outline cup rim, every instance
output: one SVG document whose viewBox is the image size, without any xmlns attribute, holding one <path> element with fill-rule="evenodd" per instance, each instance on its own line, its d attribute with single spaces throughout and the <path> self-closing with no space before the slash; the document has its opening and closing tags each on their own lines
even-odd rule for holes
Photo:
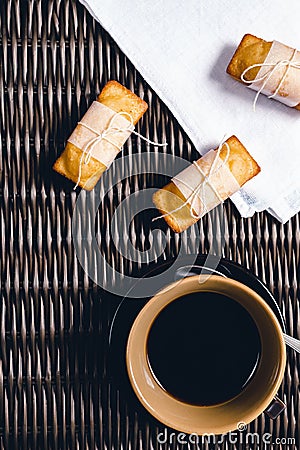
<svg viewBox="0 0 300 450">
<path fill-rule="evenodd" d="M 276 380 L 260 405 L 254 412 L 250 412 L 240 419 L 246 425 L 259 416 L 268 406 L 272 401 L 276 394 L 282 382 L 286 365 L 286 349 L 281 326 L 276 316 L 270 307 L 263 298 L 249 287 L 236 280 L 228 278 L 222 278 L 216 275 L 195 275 L 173 282 L 161 290 L 147 302 L 137 316 L 131 328 L 127 342 L 126 353 L 126 365 L 130 383 L 137 397 L 144 407 L 157 419 L 164 424 L 170 427 L 186 433 L 195 433 L 200 434 L 211 433 L 216 434 L 225 433 L 237 429 L 237 423 L 228 423 L 226 427 L 211 427 L 211 429 L 205 430 L 201 429 L 201 425 L 196 430 L 189 427 L 188 424 L 182 425 L 177 421 L 171 420 L 154 407 L 149 396 L 145 395 L 140 385 L 138 376 L 132 364 L 132 357 L 138 353 L 146 355 L 147 338 L 151 327 L 154 321 L 161 311 L 170 303 L 176 299 L 187 293 L 178 293 L 172 296 L 172 292 L 176 289 L 178 285 L 189 286 L 193 286 L 197 278 L 199 285 L 203 287 L 207 281 L 222 283 L 243 291 L 258 302 L 268 315 L 271 320 L 274 327 L 280 348 L 280 357 L 278 374 Z M 161 399 L 172 398 L 175 407 L 179 405 L 184 405 L 188 415 L 190 406 L 194 409 L 217 408 L 223 405 L 199 406 L 190 405 L 174 398 L 159 385 L 151 371 L 147 361 L 145 366 L 145 358 L 140 367 L 145 370 L 150 378 L 149 382 L 154 383 L 156 391 L 156 395 L 161 396 Z M 135 335 L 140 332 L 141 322 L 143 327 L 142 334 L 143 338 L 135 346 Z M 208 289 L 200 289 L 203 291 L 211 291 L 208 284 Z M 188 292 L 197 292 L 198 289 L 188 290 Z M 202 277 L 206 279 L 201 282 Z"/>
</svg>

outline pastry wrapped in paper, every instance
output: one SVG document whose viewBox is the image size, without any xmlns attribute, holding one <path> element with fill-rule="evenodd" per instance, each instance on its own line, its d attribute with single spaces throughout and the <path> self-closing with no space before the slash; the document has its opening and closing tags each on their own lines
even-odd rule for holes
<svg viewBox="0 0 300 450">
<path fill-rule="evenodd" d="M 273 98 L 289 106 L 300 110 L 300 52 L 276 41 L 269 42 L 247 33 L 243 38 L 235 52 L 227 68 L 227 73 L 237 80 L 245 84 L 250 88 L 256 91 L 255 103 L 260 93 L 267 95 L 269 98 Z"/>
<path fill-rule="evenodd" d="M 170 183 L 153 194 L 153 200 L 154 204 L 173 231 L 177 232 L 181 232 L 188 228 L 195 223 L 209 211 L 239 190 L 245 183 L 260 172 L 260 168 L 256 162 L 236 136 L 231 136 L 216 150 L 210 151 L 179 174 L 174 177 Z"/>
<path fill-rule="evenodd" d="M 133 130 L 134 126 L 143 115 L 148 107 L 147 103 L 122 85 L 115 81 L 109 81 L 104 87 L 97 99 L 91 106 L 85 115 L 81 120 L 68 140 L 65 150 L 57 160 L 53 166 L 54 170 L 72 181 L 87 190 L 93 189 L 103 173 L 109 166 L 120 150 L 122 146 Z"/>
</svg>

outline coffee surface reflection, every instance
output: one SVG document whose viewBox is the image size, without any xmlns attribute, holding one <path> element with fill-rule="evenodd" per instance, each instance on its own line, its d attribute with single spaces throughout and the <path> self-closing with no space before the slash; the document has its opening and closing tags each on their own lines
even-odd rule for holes
<svg viewBox="0 0 300 450">
<path fill-rule="evenodd" d="M 190 404 L 199 405 L 214 405 L 222 403 L 236 396 L 242 391 L 252 378 L 258 365 L 261 351 L 260 337 L 255 322 L 245 308 L 236 301 L 224 295 L 211 292 L 198 292 L 185 295 L 173 301 L 165 307 L 157 317 L 151 327 L 147 343 L 147 350 L 148 362 L 153 375 L 162 388 L 177 399 Z"/>
</svg>

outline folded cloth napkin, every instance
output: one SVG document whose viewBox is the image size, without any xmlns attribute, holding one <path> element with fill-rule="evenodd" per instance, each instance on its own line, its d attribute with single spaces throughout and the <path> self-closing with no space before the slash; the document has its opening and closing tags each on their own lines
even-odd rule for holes
<svg viewBox="0 0 300 450">
<path fill-rule="evenodd" d="M 266 209 L 280 221 L 285 222 L 300 210 L 300 112 L 260 95 L 255 113 L 251 106 L 256 93 L 226 75 L 226 67 L 242 37 L 247 32 L 271 41 L 275 39 L 295 48 L 300 47 L 300 30 L 297 12 L 299 8 L 299 0 L 287 0 L 283 9 L 281 0 L 254 0 L 242 3 L 237 0 L 212 0 L 208 2 L 196 0 L 177 1 L 171 0 L 81 0 L 117 43 L 146 80 L 171 110 L 200 152 L 218 145 L 224 135 L 236 134 L 260 165 L 263 171 L 231 197 L 243 217 L 248 217 L 259 211 Z"/>
</svg>

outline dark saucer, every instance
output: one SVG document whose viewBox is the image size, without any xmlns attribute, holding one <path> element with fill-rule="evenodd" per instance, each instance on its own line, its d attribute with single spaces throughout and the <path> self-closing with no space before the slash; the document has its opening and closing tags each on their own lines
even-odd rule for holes
<svg viewBox="0 0 300 450">
<path fill-rule="evenodd" d="M 242 266 L 227 259 L 215 260 L 210 256 L 211 267 L 206 265 L 207 255 L 198 255 L 195 259 L 193 265 L 190 265 L 190 258 L 182 258 L 174 264 L 174 260 L 170 260 L 150 265 L 145 271 L 139 274 L 140 277 L 137 283 L 142 283 L 144 278 L 148 278 L 163 273 L 168 269 L 169 273 L 169 283 L 181 278 L 201 273 L 205 263 L 205 273 L 214 273 L 228 277 L 238 281 L 251 288 L 262 297 L 271 308 L 275 314 L 284 332 L 285 330 L 285 325 L 283 317 L 277 304 L 273 296 L 264 283 L 252 273 Z M 141 407 L 130 386 L 127 374 L 125 358 L 126 348 L 128 336 L 132 325 L 137 315 L 151 297 L 139 298 L 131 298 L 129 292 L 120 302 L 111 325 L 109 340 L 109 352 L 107 364 L 108 375 L 112 382 L 130 402 L 135 410 L 141 411 Z M 172 266 L 175 266 L 172 272 Z"/>
</svg>

